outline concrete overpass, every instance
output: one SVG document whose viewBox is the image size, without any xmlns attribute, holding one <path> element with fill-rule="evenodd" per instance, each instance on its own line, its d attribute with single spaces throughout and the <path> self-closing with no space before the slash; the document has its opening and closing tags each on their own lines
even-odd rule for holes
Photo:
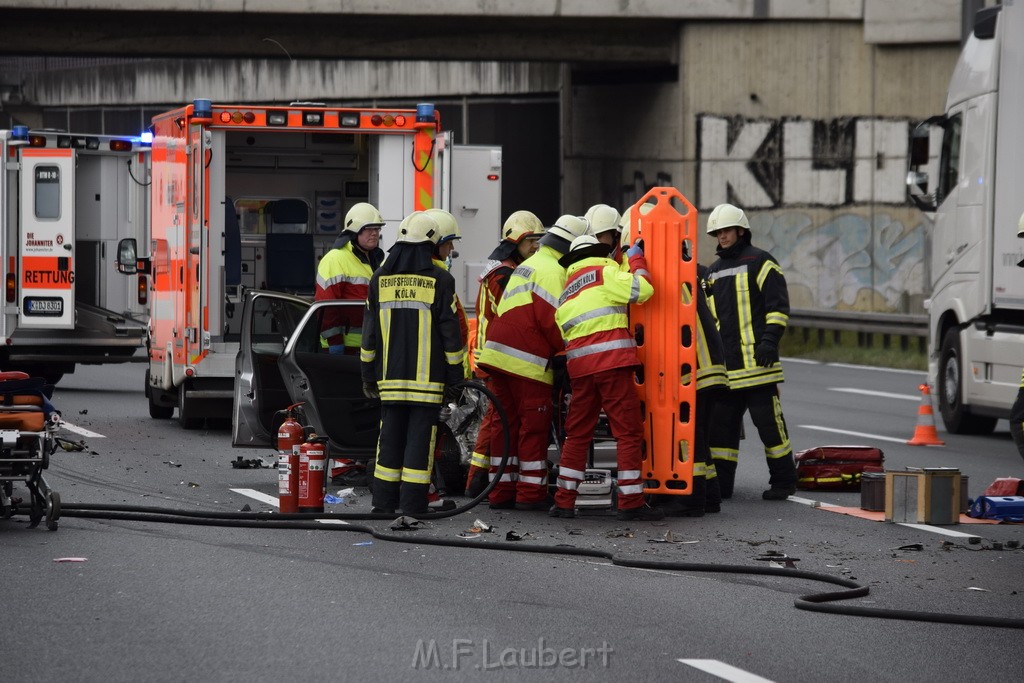
<svg viewBox="0 0 1024 683">
<path fill-rule="evenodd" d="M 206 58 L 505 60 L 649 64 L 675 64 L 678 60 L 679 24 L 685 21 L 863 21 L 866 42 L 927 42 L 959 38 L 960 13 L 948 11 L 956 2 L 916 0 L 892 3 L 881 0 L 439 0 L 401 3 L 382 0 L 133 0 L 0 0 L 4 31 L 0 53 L 22 55 L 83 55 Z"/>
</svg>

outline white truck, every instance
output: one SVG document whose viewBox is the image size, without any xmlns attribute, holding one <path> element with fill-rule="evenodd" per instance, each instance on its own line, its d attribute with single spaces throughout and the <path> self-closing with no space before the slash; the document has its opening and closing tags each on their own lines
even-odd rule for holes
<svg viewBox="0 0 1024 683">
<path fill-rule="evenodd" d="M 115 248 L 121 238 L 146 238 L 148 221 L 149 147 L 139 138 L 70 133 L 19 127 L 0 131 L 0 274 L 6 288 L 0 324 L 0 370 L 22 370 L 56 383 L 78 363 L 92 364 L 142 361 L 146 335 L 146 296 L 149 289 L 144 274 L 127 279 L 117 273 Z"/>
<path fill-rule="evenodd" d="M 943 423 L 950 433 L 990 433 L 999 418 L 1007 417 L 1019 385 L 1024 357 L 1024 273 L 1016 266 L 1024 251 L 1024 240 L 1017 239 L 1018 220 L 1024 210 L 1024 48 L 1024 8 L 1019 0 L 980 10 L 951 78 L 944 114 L 924 121 L 914 132 L 909 157 L 908 192 L 912 200 L 934 219 L 931 258 L 932 293 L 926 305 L 929 315 L 929 380 L 937 391 Z"/>
<path fill-rule="evenodd" d="M 119 270 L 129 274 L 142 273 L 150 277 L 147 395 L 151 417 L 167 419 L 175 413 L 183 428 L 199 428 L 206 418 L 229 420 L 238 377 L 235 371 L 246 291 L 270 290 L 312 299 L 318 261 L 339 236 L 346 211 L 356 202 L 367 201 L 378 207 L 387 223 L 382 238 L 390 244 L 402 219 L 414 210 L 440 206 L 453 212 L 464 236 L 458 251 L 468 254 L 452 270 L 465 301 L 476 300 L 475 274 L 466 264 L 482 262 L 499 239 L 501 151 L 495 148 L 452 148 L 433 105 L 422 104 L 413 109 L 362 109 L 327 107 L 320 103 L 298 102 L 287 105 L 229 105 L 200 99 L 153 118 L 151 209 L 151 240 L 143 255 L 137 242 L 127 239 L 119 246 Z M 460 159 L 471 163 L 473 170 L 460 169 Z"/>
</svg>

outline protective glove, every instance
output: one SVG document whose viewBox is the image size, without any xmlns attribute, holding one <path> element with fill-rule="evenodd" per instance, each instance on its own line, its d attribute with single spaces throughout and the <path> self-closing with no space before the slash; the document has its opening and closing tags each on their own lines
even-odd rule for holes
<svg viewBox="0 0 1024 683">
<path fill-rule="evenodd" d="M 363 382 L 362 389 L 363 387 L 363 393 L 366 398 L 373 399 L 379 399 L 380 397 L 378 387 L 376 382 Z"/>
<path fill-rule="evenodd" d="M 644 256 L 644 243 L 642 238 L 638 238 L 634 243 L 626 252 L 627 258 L 631 258 L 636 255 Z"/>
<path fill-rule="evenodd" d="M 769 339 L 764 339 L 755 346 L 755 360 L 758 366 L 764 367 L 768 367 L 779 361 L 779 356 L 777 344 Z"/>
</svg>

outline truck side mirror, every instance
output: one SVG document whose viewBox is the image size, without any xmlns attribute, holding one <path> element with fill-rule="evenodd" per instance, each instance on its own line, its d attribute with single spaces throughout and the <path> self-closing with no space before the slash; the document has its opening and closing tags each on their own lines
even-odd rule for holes
<svg viewBox="0 0 1024 683">
<path fill-rule="evenodd" d="M 910 164 L 911 168 L 925 166 L 929 160 L 930 127 L 923 124 L 915 128 L 911 139 L 910 160 Z"/>
<path fill-rule="evenodd" d="M 130 275 L 138 273 L 137 244 L 135 238 L 124 238 L 119 241 L 118 245 L 117 266 L 117 270 L 121 273 Z"/>
</svg>

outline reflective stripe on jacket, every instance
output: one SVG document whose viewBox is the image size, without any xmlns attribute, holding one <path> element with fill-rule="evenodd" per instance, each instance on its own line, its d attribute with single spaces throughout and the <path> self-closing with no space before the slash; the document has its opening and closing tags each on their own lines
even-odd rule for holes
<svg viewBox="0 0 1024 683">
<path fill-rule="evenodd" d="M 497 313 L 497 309 L 504 291 L 516 265 L 510 258 L 502 261 L 492 260 L 486 263 L 479 280 L 480 284 L 476 301 L 477 325 L 477 335 L 475 351 L 477 362 L 487 338 L 487 328 Z"/>
<path fill-rule="evenodd" d="M 567 346 L 567 371 L 571 377 L 580 377 L 606 370 L 639 365 L 635 341 L 629 329 L 627 305 L 646 302 L 653 294 L 653 288 L 646 278 L 636 274 L 622 271 L 614 261 L 608 258 L 588 258 L 571 265 L 568 270 L 566 284 L 555 317 Z"/>
<path fill-rule="evenodd" d="M 766 335 L 778 343 L 788 322 L 789 305 L 787 284 L 779 265 L 768 252 L 748 244 L 726 257 L 721 257 L 707 269 L 712 293 L 711 302 L 712 310 L 718 319 L 731 389 L 741 389 L 784 381 L 781 364 L 777 362 L 766 368 L 757 366 L 754 356 L 756 346 Z"/>
<path fill-rule="evenodd" d="M 553 372 L 549 360 L 565 347 L 554 319 L 554 313 L 565 282 L 565 270 L 557 262 L 562 254 L 548 246 L 541 246 L 538 251 L 520 264 L 510 277 L 495 317 L 488 327 L 486 341 L 477 363 L 491 371 L 502 372 L 549 385 L 553 384 Z"/>
</svg>

